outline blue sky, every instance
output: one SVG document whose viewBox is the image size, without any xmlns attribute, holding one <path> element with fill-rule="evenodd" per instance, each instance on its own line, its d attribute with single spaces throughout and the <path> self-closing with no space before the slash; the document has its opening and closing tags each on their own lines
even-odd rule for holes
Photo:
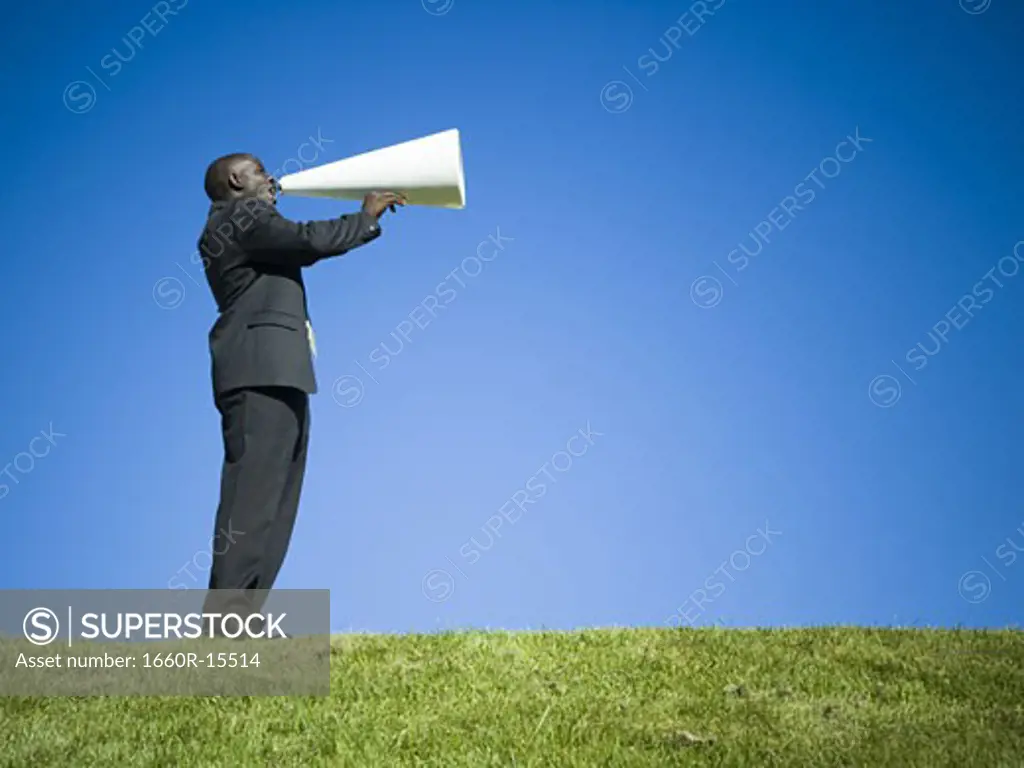
<svg viewBox="0 0 1024 768">
<path fill-rule="evenodd" d="M 334 629 L 389 632 L 467 627 L 552 628 L 617 625 L 1016 624 L 1024 607 L 1024 507 L 1019 496 L 1024 248 L 1021 54 L 1015 38 L 1024 10 L 1005 0 L 951 0 L 892 4 L 755 2 L 557 4 L 412 0 L 367 6 L 173 0 L 70 9 L 47 0 L 8 10 L 3 99 L 5 250 L 0 321 L 6 330 L 0 439 L 0 588 L 204 588 L 222 452 L 205 339 L 216 310 L 191 255 L 207 210 L 201 176 L 218 154 L 252 150 L 272 169 L 296 170 L 453 127 L 461 130 L 469 205 L 464 211 L 408 208 L 385 218 L 378 242 L 310 269 L 307 279 L 318 350 L 310 464 L 297 529 L 278 587 L 331 589 Z M 299 220 L 355 211 L 357 203 L 286 198 L 281 211 Z"/>
</svg>

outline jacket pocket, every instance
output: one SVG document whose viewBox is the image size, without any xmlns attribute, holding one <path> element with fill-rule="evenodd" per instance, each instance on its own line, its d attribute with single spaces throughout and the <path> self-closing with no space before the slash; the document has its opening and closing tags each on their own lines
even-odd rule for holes
<svg viewBox="0 0 1024 768">
<path fill-rule="evenodd" d="M 253 313 L 248 319 L 246 324 L 248 328 L 265 327 L 267 326 L 283 328 L 295 331 L 301 331 L 305 328 L 305 323 L 303 319 L 295 315 L 277 310 L 262 310 Z"/>
</svg>

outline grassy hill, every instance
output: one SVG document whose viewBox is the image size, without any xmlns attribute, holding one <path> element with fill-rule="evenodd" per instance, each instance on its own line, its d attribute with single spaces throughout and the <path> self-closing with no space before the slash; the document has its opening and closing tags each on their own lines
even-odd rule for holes
<svg viewBox="0 0 1024 768">
<path fill-rule="evenodd" d="M 444 766 L 556 766 L 560 768 L 610 766 L 973 766 L 996 768 L 1024 766 L 1024 633 L 1012 631 L 829 628 L 793 630 L 597 630 L 567 633 L 543 632 L 336 637 L 331 654 L 332 694 L 327 698 L 0 698 L 0 766 Z"/>
</svg>

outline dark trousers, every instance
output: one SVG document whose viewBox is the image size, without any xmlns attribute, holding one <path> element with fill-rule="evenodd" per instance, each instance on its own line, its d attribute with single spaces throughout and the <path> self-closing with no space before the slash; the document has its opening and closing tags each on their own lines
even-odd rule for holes
<svg viewBox="0 0 1024 768">
<path fill-rule="evenodd" d="M 294 388 L 274 387 L 235 390 L 217 397 L 216 404 L 221 417 L 225 456 L 221 478 L 220 501 L 216 516 L 212 564 L 205 612 L 259 612 L 283 564 L 296 520 L 306 463 L 310 421 L 309 398 L 305 392 Z"/>
</svg>

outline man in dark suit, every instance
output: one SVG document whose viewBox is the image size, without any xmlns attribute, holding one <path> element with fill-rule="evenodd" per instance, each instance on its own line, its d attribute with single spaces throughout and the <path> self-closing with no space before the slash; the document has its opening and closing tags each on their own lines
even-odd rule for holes
<svg viewBox="0 0 1024 768">
<path fill-rule="evenodd" d="M 284 561 L 297 513 L 306 462 L 310 420 L 309 395 L 318 391 L 312 363 L 315 347 L 301 270 L 325 258 L 341 255 L 380 236 L 379 219 L 384 211 L 405 203 L 403 196 L 385 191 L 367 194 L 360 212 L 329 220 L 296 222 L 284 218 L 276 209 L 277 183 L 256 156 L 235 153 L 213 161 L 206 172 L 205 189 L 211 201 L 207 222 L 199 241 L 199 250 L 220 316 L 209 333 L 215 406 L 220 412 L 225 453 L 215 531 L 206 612 L 258 612 Z"/>
</svg>

